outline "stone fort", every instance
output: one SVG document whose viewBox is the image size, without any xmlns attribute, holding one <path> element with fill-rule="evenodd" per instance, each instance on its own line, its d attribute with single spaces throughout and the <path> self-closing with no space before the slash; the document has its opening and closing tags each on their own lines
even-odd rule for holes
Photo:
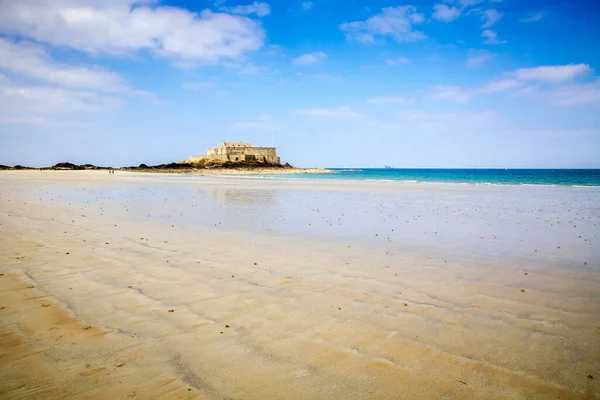
<svg viewBox="0 0 600 400">
<path fill-rule="evenodd" d="M 263 162 L 271 164 L 280 164 L 280 159 L 277 155 L 275 147 L 254 147 L 251 143 L 235 142 L 223 142 L 219 148 L 209 148 L 206 155 L 192 156 L 187 160 L 191 163 L 196 163 L 209 161 L 218 162 L 225 162 L 229 161 L 233 162 L 240 161 L 254 161 Z"/>
</svg>

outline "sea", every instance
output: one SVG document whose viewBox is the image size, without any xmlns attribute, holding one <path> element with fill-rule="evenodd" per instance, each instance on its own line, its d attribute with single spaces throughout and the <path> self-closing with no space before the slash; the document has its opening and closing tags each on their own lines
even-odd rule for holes
<svg viewBox="0 0 600 400">
<path fill-rule="evenodd" d="M 400 181 L 412 183 L 453 183 L 476 184 L 509 185 L 549 185 L 572 186 L 600 186 L 600 169 L 415 169 L 393 168 L 328 168 L 334 172 L 330 174 L 317 173 L 313 174 L 300 174 L 260 175 L 264 177 L 269 177 L 281 179 L 317 179 L 367 181 Z"/>
</svg>

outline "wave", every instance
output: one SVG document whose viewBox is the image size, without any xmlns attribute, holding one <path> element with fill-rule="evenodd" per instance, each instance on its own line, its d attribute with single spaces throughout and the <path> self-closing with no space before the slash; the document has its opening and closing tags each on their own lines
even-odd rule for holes
<svg viewBox="0 0 600 400">
<path fill-rule="evenodd" d="M 379 182 L 405 184 L 463 185 L 472 186 L 480 185 L 489 186 L 513 186 L 536 187 L 563 187 L 596 188 L 600 187 L 600 182 L 595 182 L 597 176 L 574 177 L 564 176 L 553 179 L 543 176 L 537 177 L 533 176 L 523 177 L 514 177 L 514 179 L 496 179 L 496 175 L 475 177 L 465 176 L 453 176 L 449 174 L 419 174 L 393 173 L 373 173 L 367 170 L 355 169 L 345 169 L 343 170 L 335 170 L 333 174 L 312 173 L 304 174 L 271 174 L 267 173 L 258 175 L 235 175 L 236 177 L 250 179 L 307 180 L 347 182 Z M 581 180 L 591 180 L 592 182 L 581 182 Z M 572 178 L 573 182 L 568 182 Z"/>
<path fill-rule="evenodd" d="M 571 186 L 573 185 L 565 184 L 550 184 L 532 183 L 516 183 L 515 185 L 525 186 L 529 186 L 533 187 L 538 186 L 552 187 L 561 186 Z"/>
</svg>

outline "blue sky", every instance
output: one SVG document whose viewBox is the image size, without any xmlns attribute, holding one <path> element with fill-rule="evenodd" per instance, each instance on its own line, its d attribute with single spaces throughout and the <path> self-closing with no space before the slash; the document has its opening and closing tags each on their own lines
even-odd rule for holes
<svg viewBox="0 0 600 400">
<path fill-rule="evenodd" d="M 119 166 L 179 161 L 217 146 L 223 141 L 249 141 L 257 145 L 270 145 L 274 141 L 282 160 L 298 166 L 344 166 L 554 168 L 600 168 L 600 3 L 593 1 L 448 0 L 428 1 L 226 1 L 76 0 L 9 0 L 0 2 L 0 164 L 49 165 L 62 161 Z"/>
</svg>

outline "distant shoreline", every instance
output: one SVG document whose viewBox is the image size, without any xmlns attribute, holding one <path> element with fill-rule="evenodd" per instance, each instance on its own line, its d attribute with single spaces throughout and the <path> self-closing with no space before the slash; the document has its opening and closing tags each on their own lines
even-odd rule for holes
<svg viewBox="0 0 600 400">
<path fill-rule="evenodd" d="M 65 162 L 49 167 L 31 167 L 19 165 L 12 166 L 0 165 L 0 171 L 17 171 L 21 170 L 38 171 L 121 171 L 131 172 L 150 173 L 187 174 L 212 175 L 222 174 L 227 175 L 258 174 L 303 174 L 326 173 L 333 173 L 333 171 L 325 168 L 300 168 L 294 167 L 288 164 L 268 164 L 257 162 L 230 162 L 204 166 L 200 166 L 192 164 L 178 163 L 162 164 L 154 166 L 148 166 L 142 163 L 138 166 L 122 167 L 116 167 L 96 166 L 92 164 L 86 164 L 78 165 Z"/>
</svg>

